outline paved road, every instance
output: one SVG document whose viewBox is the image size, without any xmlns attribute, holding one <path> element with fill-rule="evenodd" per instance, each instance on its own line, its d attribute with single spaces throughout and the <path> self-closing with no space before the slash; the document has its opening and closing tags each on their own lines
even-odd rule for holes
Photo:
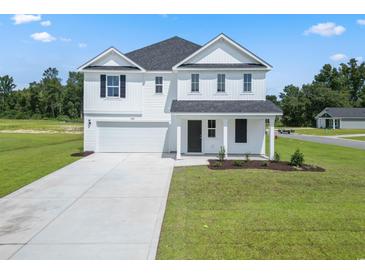
<svg viewBox="0 0 365 274">
<path fill-rule="evenodd" d="M 307 141 L 315 142 L 319 143 L 336 145 L 341 146 L 356 148 L 365 150 L 365 142 L 363 141 L 358 141 L 333 137 L 317 136 L 309 135 L 289 134 L 280 134 L 280 137 L 289 138 Z"/>
<path fill-rule="evenodd" d="M 0 259 L 154 259 L 156 252 L 174 161 L 171 157 L 163 158 L 155 154 L 127 154 L 111 153 L 109 154 L 94 154 L 57 171 L 5 197 L 0 199 Z"/>
</svg>

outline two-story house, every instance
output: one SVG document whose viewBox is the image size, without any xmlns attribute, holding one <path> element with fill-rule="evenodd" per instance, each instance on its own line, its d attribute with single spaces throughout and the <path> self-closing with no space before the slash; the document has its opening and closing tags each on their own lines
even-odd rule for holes
<svg viewBox="0 0 365 274">
<path fill-rule="evenodd" d="M 178 160 L 182 154 L 195 153 L 217 153 L 220 147 L 224 146 L 227 154 L 250 154 L 265 155 L 265 124 L 269 120 L 270 150 L 270 159 L 274 154 L 274 125 L 275 117 L 282 114 L 281 110 L 271 102 L 266 100 L 266 73 L 272 69 L 271 65 L 225 35 L 221 34 L 202 46 L 178 37 L 174 37 L 125 54 L 112 47 L 103 52 L 79 68 L 84 74 L 84 149 L 88 151 L 103 152 L 175 152 Z"/>
</svg>

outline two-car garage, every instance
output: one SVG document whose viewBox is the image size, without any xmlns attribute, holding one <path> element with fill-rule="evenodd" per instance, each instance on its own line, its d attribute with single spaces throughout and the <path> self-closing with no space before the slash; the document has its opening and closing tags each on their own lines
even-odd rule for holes
<svg viewBox="0 0 365 274">
<path fill-rule="evenodd" d="M 160 152 L 159 153 L 168 151 L 168 136 L 167 138 L 169 122 L 121 122 L 97 121 L 97 151 L 100 152 Z"/>
</svg>

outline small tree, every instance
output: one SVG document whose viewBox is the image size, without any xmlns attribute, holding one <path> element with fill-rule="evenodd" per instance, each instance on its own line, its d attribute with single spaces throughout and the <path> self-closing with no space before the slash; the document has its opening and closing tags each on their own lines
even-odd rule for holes
<svg viewBox="0 0 365 274">
<path fill-rule="evenodd" d="M 247 154 L 244 154 L 244 161 L 247 162 L 249 161 L 249 154 L 245 153 Z"/>
<path fill-rule="evenodd" d="M 218 153 L 218 158 L 220 162 L 223 162 L 224 161 L 226 156 L 226 152 L 224 146 L 221 146 Z"/>
<path fill-rule="evenodd" d="M 280 154 L 277 152 L 275 152 L 274 155 L 274 160 L 272 161 L 277 162 L 279 162 L 281 157 L 280 158 Z"/>
<path fill-rule="evenodd" d="M 295 166 L 300 167 L 303 165 L 304 161 L 304 154 L 299 151 L 301 150 L 297 149 L 291 157 L 290 164 L 291 166 Z"/>
</svg>

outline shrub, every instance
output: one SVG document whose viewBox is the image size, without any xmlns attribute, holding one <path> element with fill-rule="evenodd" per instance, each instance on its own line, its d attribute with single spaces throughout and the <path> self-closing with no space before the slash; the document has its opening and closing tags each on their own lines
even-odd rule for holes
<svg viewBox="0 0 365 274">
<path fill-rule="evenodd" d="M 249 161 L 249 154 L 244 154 L 244 161 L 247 162 Z"/>
<path fill-rule="evenodd" d="M 304 161 L 304 154 L 299 151 L 301 150 L 297 149 L 294 153 L 294 154 L 291 155 L 290 165 L 293 166 L 301 167 L 303 165 Z"/>
<path fill-rule="evenodd" d="M 281 157 L 279 156 L 281 155 L 277 152 L 274 153 L 274 157 L 273 161 L 275 162 L 279 162 Z"/>
<path fill-rule="evenodd" d="M 233 162 L 233 166 L 239 167 L 243 166 L 244 162 L 245 161 L 239 160 L 234 160 Z"/>
<path fill-rule="evenodd" d="M 222 167 L 223 166 L 223 162 L 219 161 L 215 161 L 217 162 L 213 162 L 212 165 L 213 167 L 218 168 Z"/>
<path fill-rule="evenodd" d="M 218 158 L 220 162 L 223 162 L 224 161 L 226 156 L 226 152 L 224 146 L 221 146 L 218 153 Z"/>
<path fill-rule="evenodd" d="M 269 163 L 265 161 L 265 162 L 262 163 L 261 166 L 265 167 L 269 166 Z"/>
<path fill-rule="evenodd" d="M 66 115 L 59 115 L 56 119 L 56 120 L 61 121 L 66 121 L 64 122 L 70 121 L 70 118 Z"/>
</svg>

